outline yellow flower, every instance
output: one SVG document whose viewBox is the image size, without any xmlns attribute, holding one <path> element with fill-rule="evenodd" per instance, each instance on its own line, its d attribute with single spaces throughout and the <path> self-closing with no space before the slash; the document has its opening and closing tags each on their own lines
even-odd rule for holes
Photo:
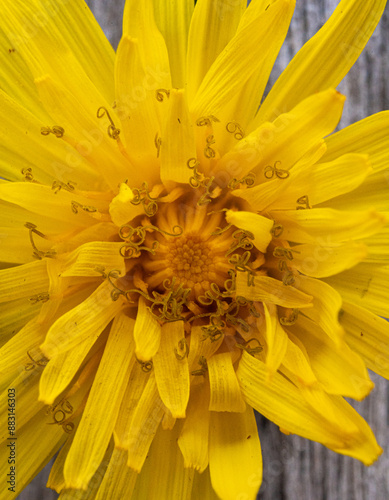
<svg viewBox="0 0 389 500">
<path fill-rule="evenodd" d="M 1 205 L 0 293 L 3 328 L 0 359 L 2 389 L 1 412 L 9 427 L 3 428 L 0 467 L 12 499 L 61 447 L 47 484 L 61 493 L 61 499 L 142 499 L 255 498 L 262 476 L 262 460 L 253 407 L 284 430 L 319 442 L 333 450 L 370 464 L 382 453 L 368 425 L 342 397 L 362 400 L 373 388 L 366 367 L 388 378 L 389 326 L 380 316 L 387 316 L 388 246 L 388 189 L 382 173 L 387 166 L 389 113 L 379 113 L 330 136 L 340 119 L 345 98 L 334 90 L 366 44 L 385 6 L 385 0 L 343 0 L 323 28 L 297 54 L 257 110 L 272 66 L 287 32 L 294 5 L 293 0 L 253 0 L 246 10 L 246 1 L 199 0 L 195 8 L 189 0 L 171 2 L 126 0 L 124 31 L 116 56 L 82 0 L 2 0 L 0 69 Z"/>
</svg>

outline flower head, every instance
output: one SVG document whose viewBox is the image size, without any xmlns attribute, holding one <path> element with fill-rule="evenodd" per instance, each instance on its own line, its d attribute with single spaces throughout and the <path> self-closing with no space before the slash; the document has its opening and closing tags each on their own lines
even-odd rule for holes
<svg viewBox="0 0 389 500">
<path fill-rule="evenodd" d="M 388 377 L 388 366 L 376 362 L 389 333 L 384 317 L 387 310 L 387 217 L 387 186 L 377 186 L 386 165 L 388 113 L 380 113 L 330 136 L 340 120 L 345 98 L 334 89 L 356 59 L 376 25 L 386 2 L 379 0 L 343 0 L 323 28 L 299 52 L 260 105 L 270 71 L 287 31 L 295 3 L 291 0 L 232 2 L 205 0 L 167 3 L 126 1 L 122 40 L 115 55 L 84 4 L 77 0 L 23 2 L 3 0 L 2 41 L 0 84 L 2 175 L 0 198 L 4 243 L 1 249 L 0 298 L 5 319 L 0 359 L 3 392 L 2 407 L 6 413 L 10 387 L 17 395 L 16 430 L 19 473 L 13 491 L 16 495 L 60 448 L 47 485 L 74 498 L 200 498 L 207 489 L 221 499 L 255 498 L 262 476 L 262 457 L 253 408 L 274 422 L 286 433 L 296 433 L 370 465 L 382 453 L 368 425 L 343 398 L 363 399 L 373 388 L 366 367 Z"/>
</svg>

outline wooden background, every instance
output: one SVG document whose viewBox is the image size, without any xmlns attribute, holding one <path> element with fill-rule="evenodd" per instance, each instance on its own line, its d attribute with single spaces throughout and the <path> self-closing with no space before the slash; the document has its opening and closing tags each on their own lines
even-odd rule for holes
<svg viewBox="0 0 389 500">
<path fill-rule="evenodd" d="M 337 455 L 318 444 L 293 436 L 283 436 L 276 426 L 258 416 L 258 421 L 264 459 L 264 480 L 259 499 L 266 500 L 389 500 L 389 426 L 388 383 L 378 377 L 373 377 L 376 386 L 370 397 L 356 406 L 372 427 L 384 452 L 379 461 L 369 468 L 350 458 Z M 342 127 L 375 112 L 389 108 L 389 7 L 362 55 L 338 89 L 347 96 L 345 109 L 341 124 Z M 270 82 L 272 82 L 304 42 L 312 36 L 322 25 L 332 12 L 337 4 L 338 0 L 298 0 L 296 10 L 287 39 L 276 65 Z M 88 3 L 113 46 L 117 46 L 121 33 L 121 22 L 124 0 L 87 0 Z M 44 487 L 50 468 L 46 468 L 17 499 L 22 500 L 53 500 L 58 495 Z"/>
</svg>

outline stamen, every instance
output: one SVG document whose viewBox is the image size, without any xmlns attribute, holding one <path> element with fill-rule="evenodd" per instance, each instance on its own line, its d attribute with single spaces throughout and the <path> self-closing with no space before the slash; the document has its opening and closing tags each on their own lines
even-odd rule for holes
<svg viewBox="0 0 389 500">
<path fill-rule="evenodd" d="M 312 208 L 309 203 L 309 199 L 307 195 L 305 195 L 297 199 L 296 203 L 299 205 L 303 205 L 301 206 L 297 206 L 296 208 L 297 210 L 306 209 L 310 209 Z"/>
<path fill-rule="evenodd" d="M 67 419 L 66 414 L 73 414 L 73 408 L 68 400 L 63 400 L 55 405 L 51 405 L 46 412 L 46 415 L 53 414 L 53 422 L 48 422 L 48 425 L 58 424 L 62 424 Z"/>
<path fill-rule="evenodd" d="M 54 180 L 52 186 L 52 191 L 53 189 L 56 195 L 62 188 L 66 190 L 71 192 L 74 191 L 75 187 L 75 183 L 70 181 L 67 183 L 66 184 L 60 181 L 56 180 Z"/>
<path fill-rule="evenodd" d="M 227 122 L 226 129 L 229 133 L 234 134 L 234 138 L 237 140 L 242 140 L 244 136 L 244 133 L 242 128 L 237 122 L 233 121 L 232 121 L 228 123 Z"/>
<path fill-rule="evenodd" d="M 189 347 L 186 339 L 182 338 L 178 343 L 178 349 L 174 347 L 174 352 L 177 359 L 177 360 L 181 361 L 186 357 L 188 356 L 189 352 Z"/>
<path fill-rule="evenodd" d="M 271 231 L 270 231 L 274 238 L 278 238 L 282 235 L 283 231 L 283 227 L 282 225 L 277 223 L 276 224 L 275 220 L 272 228 Z"/>
<path fill-rule="evenodd" d="M 208 371 L 207 362 L 206 358 L 204 356 L 200 356 L 198 363 L 201 367 L 201 369 L 192 371 L 191 374 L 191 375 L 198 376 L 203 376 Z"/>
<path fill-rule="evenodd" d="M 277 160 L 274 164 L 274 166 L 270 166 L 270 165 L 266 166 L 264 170 L 264 174 L 265 178 L 269 179 L 273 179 L 274 175 L 280 179 L 285 179 L 289 177 L 290 173 L 289 171 L 283 169 L 279 169 L 276 164 L 281 164 L 281 162 Z"/>
<path fill-rule="evenodd" d="M 21 171 L 21 172 L 24 177 L 26 181 L 31 182 L 37 182 L 34 178 L 32 172 L 32 168 L 28 167 L 29 168 L 23 168 Z"/>
<path fill-rule="evenodd" d="M 244 350 L 249 354 L 253 356 L 263 351 L 263 348 L 258 339 L 253 337 L 254 338 L 249 339 L 243 343 L 237 343 L 234 345 L 240 349 Z M 249 343 L 254 341 L 258 343 L 258 347 L 250 347 Z"/>
<path fill-rule="evenodd" d="M 199 126 L 208 126 L 208 127 L 212 126 L 212 122 L 220 122 L 220 120 L 214 116 L 213 115 L 209 115 L 207 116 L 201 117 L 196 121 L 196 125 Z"/>
<path fill-rule="evenodd" d="M 149 373 L 153 368 L 153 362 L 152 360 L 144 361 L 139 360 L 135 354 L 136 361 L 141 365 L 142 372 Z"/>
<path fill-rule="evenodd" d="M 51 133 L 55 135 L 58 138 L 62 138 L 64 135 L 65 131 L 63 127 L 54 125 L 52 128 L 48 127 L 41 127 L 41 134 L 45 136 L 47 136 Z"/>
<path fill-rule="evenodd" d="M 97 208 L 96 208 L 92 206 L 87 206 L 83 205 L 80 203 L 75 201 L 71 201 L 71 205 L 73 213 L 78 214 L 78 209 L 80 209 L 88 213 L 93 213 L 98 211 Z"/>
<path fill-rule="evenodd" d="M 47 237 L 42 233 L 36 229 L 38 227 L 34 224 L 28 222 L 24 224 L 24 226 L 29 229 L 29 235 L 30 241 L 34 251 L 33 256 L 38 259 L 40 260 L 44 257 L 52 258 L 56 255 L 56 251 L 52 250 L 45 252 L 38 250 L 38 249 L 35 244 L 33 238 L 33 233 L 45 239 L 47 239 Z"/>
<path fill-rule="evenodd" d="M 156 97 L 157 101 L 161 102 L 165 101 L 164 100 L 165 95 L 168 99 L 170 96 L 170 90 L 164 89 L 157 89 L 156 92 Z"/>
<path fill-rule="evenodd" d="M 33 296 L 29 298 L 29 301 L 33 304 L 35 304 L 39 302 L 45 303 L 46 302 L 50 299 L 50 295 L 48 292 L 44 292 Z"/>
<path fill-rule="evenodd" d="M 212 148 L 211 147 L 212 144 L 215 144 L 214 134 L 209 134 L 211 135 L 207 136 L 206 141 L 207 144 L 204 150 L 204 153 L 205 157 L 210 159 L 215 158 L 216 154 L 216 151 Z"/>
<path fill-rule="evenodd" d="M 37 360 L 33 358 L 30 352 L 31 351 L 27 351 L 27 354 L 30 359 L 31 359 L 32 363 L 27 363 L 24 368 L 25 368 L 25 371 L 30 371 L 34 369 L 38 366 L 41 367 L 45 367 L 47 364 L 49 360 L 44 357 L 41 357 L 43 358 Z"/>
<path fill-rule="evenodd" d="M 234 178 L 229 182 L 228 187 L 228 188 L 232 189 L 236 189 L 238 185 L 242 184 L 246 185 L 247 188 L 253 187 L 255 183 L 256 175 L 252 172 L 250 172 L 250 173 L 241 179 L 237 180 L 239 179 Z"/>
<path fill-rule="evenodd" d="M 106 115 L 110 123 L 110 124 L 107 129 L 107 132 L 110 138 L 117 140 L 119 139 L 120 131 L 120 129 L 116 128 L 116 127 L 108 111 L 105 107 L 99 107 L 97 111 L 97 118 L 101 118 L 105 116 Z"/>
<path fill-rule="evenodd" d="M 162 140 L 159 136 L 159 133 L 157 132 L 154 140 L 155 146 L 157 150 L 157 158 L 159 157 L 160 153 L 161 146 L 162 142 Z"/>
<path fill-rule="evenodd" d="M 116 301 L 121 295 L 126 296 L 126 292 L 117 287 L 113 282 L 112 279 L 119 279 L 121 272 L 118 270 L 112 270 L 108 273 L 107 278 L 108 280 L 113 289 L 111 292 L 111 297 L 112 301 Z"/>
<path fill-rule="evenodd" d="M 299 311 L 300 313 L 299 309 L 292 309 L 292 313 L 288 316 L 279 318 L 279 321 L 281 325 L 285 326 L 289 326 L 294 325 L 297 319 L 298 319 Z"/>
<path fill-rule="evenodd" d="M 152 217 L 156 214 L 158 210 L 158 206 L 157 202 L 160 201 L 160 198 L 154 198 L 150 196 L 149 192 L 148 183 L 144 181 L 141 189 L 136 188 L 132 189 L 134 195 L 134 199 L 130 202 L 134 205 L 142 204 L 146 214 L 148 217 Z"/>
</svg>

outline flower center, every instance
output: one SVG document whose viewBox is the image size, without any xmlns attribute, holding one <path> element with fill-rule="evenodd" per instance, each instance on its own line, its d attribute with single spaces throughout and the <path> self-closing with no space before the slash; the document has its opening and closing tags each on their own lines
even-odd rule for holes
<svg viewBox="0 0 389 500">
<path fill-rule="evenodd" d="M 194 234 L 189 234 L 175 240 L 172 240 L 169 244 L 169 249 L 167 257 L 168 261 L 173 273 L 184 286 L 191 289 L 196 283 L 209 282 L 209 273 L 212 268 L 212 259 L 210 246 L 207 243 L 201 236 Z"/>
</svg>

